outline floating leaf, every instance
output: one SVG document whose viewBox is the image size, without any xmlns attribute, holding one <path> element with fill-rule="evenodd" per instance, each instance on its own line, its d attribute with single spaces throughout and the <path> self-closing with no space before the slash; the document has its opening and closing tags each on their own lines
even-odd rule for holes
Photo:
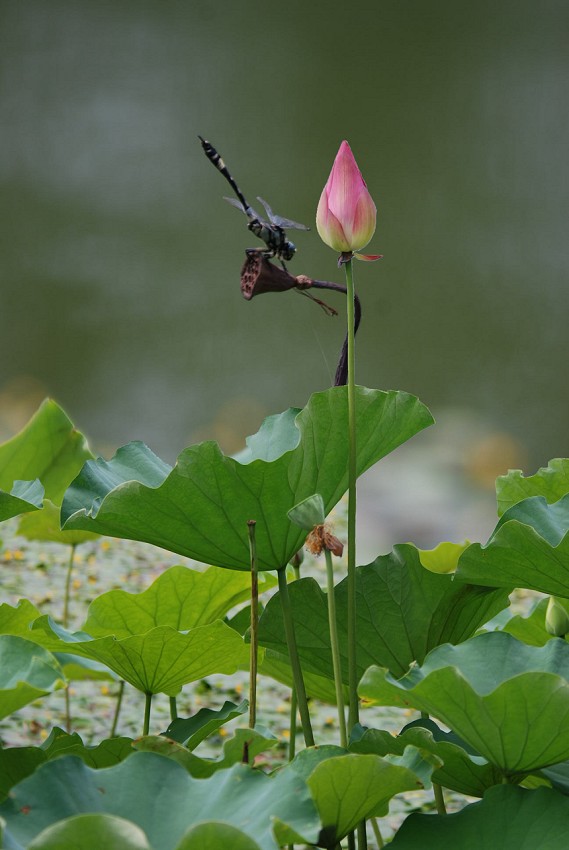
<svg viewBox="0 0 569 850">
<path fill-rule="evenodd" d="M 406 676 L 398 680 L 381 668 L 370 668 L 360 684 L 359 694 L 373 704 L 413 707 L 439 718 L 476 751 L 507 774 L 519 774 L 557 763 L 569 757 L 569 644 L 554 638 L 543 647 L 527 646 L 507 634 L 495 632 L 480 635 L 458 646 L 445 645 L 432 650 L 421 667 L 412 668 Z"/>
<path fill-rule="evenodd" d="M 77 431 L 63 410 L 52 400 L 46 399 L 22 431 L 0 446 L 0 487 L 4 489 L 10 488 L 16 479 L 31 481 L 38 478 L 45 489 L 45 497 L 59 504 L 69 483 L 87 460 L 93 457 L 82 434 Z"/>
<path fill-rule="evenodd" d="M 57 626 L 47 617 L 40 617 L 34 624 L 33 636 L 35 640 L 54 651 L 63 651 L 93 659 L 107 666 L 123 679 L 145 693 L 164 693 L 170 696 L 176 696 L 184 684 L 218 673 L 230 674 L 235 672 L 248 662 L 248 651 L 241 637 L 223 622 L 219 621 L 181 633 L 168 626 L 157 627 L 144 634 L 135 635 L 119 640 L 112 636 L 92 640 L 80 633 L 74 635 Z"/>
<path fill-rule="evenodd" d="M 206 759 L 197 756 L 183 745 L 162 736 L 144 736 L 135 741 L 134 746 L 137 750 L 157 753 L 173 759 L 180 764 L 193 776 L 197 778 L 206 778 L 221 770 L 244 761 L 246 754 L 248 763 L 252 764 L 255 757 L 272 748 L 278 744 L 278 739 L 273 736 L 269 737 L 265 734 L 259 731 L 246 728 L 235 729 L 234 735 L 224 741 L 223 754 L 219 759 Z"/>
<path fill-rule="evenodd" d="M 569 459 L 558 458 L 550 461 L 548 466 L 539 469 L 537 473 L 531 476 L 525 477 L 521 470 L 511 470 L 505 475 L 497 477 L 496 488 L 499 516 L 503 514 L 513 505 L 533 496 L 543 496 L 549 504 L 557 501 L 569 492 Z"/>
<path fill-rule="evenodd" d="M 57 689 L 64 687 L 63 673 L 59 664 L 50 652 L 23 638 L 11 635 L 0 635 L 0 719 L 7 716 L 27 704 Z"/>
<path fill-rule="evenodd" d="M 190 718 L 177 718 L 171 722 L 163 736 L 182 744 L 190 750 L 195 749 L 202 741 L 229 721 L 245 714 L 249 706 L 248 700 L 244 700 L 238 705 L 229 701 L 225 701 L 221 709 L 217 710 L 203 708 Z"/>
<path fill-rule="evenodd" d="M 546 788 L 530 791 L 507 785 L 490 788 L 482 801 L 467 806 L 458 813 L 449 815 L 426 815 L 414 813 L 407 818 L 389 846 L 395 850 L 424 850 L 431 847 L 440 850 L 477 850 L 481 848 L 499 848 L 503 850 L 555 850 L 569 844 L 569 800 L 556 792 Z"/>
<path fill-rule="evenodd" d="M 13 850 L 23 850 L 43 829 L 78 814 L 103 813 L 118 816 L 135 824 L 142 830 L 151 846 L 163 850 L 174 850 L 188 829 L 202 822 L 220 820 L 239 829 L 257 842 L 261 850 L 276 850 L 282 837 L 284 844 L 296 840 L 314 844 L 321 826 L 306 784 L 296 773 L 282 771 L 271 777 L 242 764 L 217 773 L 209 779 L 195 779 L 173 760 L 151 753 L 138 752 L 114 767 L 95 771 L 85 766 L 80 759 L 73 757 L 60 758 L 42 765 L 34 774 L 13 788 L 9 798 L 0 807 L 0 815 L 6 822 L 6 844 Z M 273 821 L 279 834 L 277 840 L 273 836 Z"/>
<path fill-rule="evenodd" d="M 203 572 L 180 566 L 173 566 L 160 575 L 149 588 L 140 593 L 131 593 L 121 590 L 112 590 L 100 596 L 91 603 L 84 630 L 95 638 L 111 634 L 120 639 L 131 635 L 142 634 L 157 626 L 170 626 L 179 631 L 185 631 L 223 618 L 230 609 L 250 598 L 251 580 L 249 574 L 236 572 L 228 575 L 227 571 L 212 567 Z M 260 593 L 275 585 L 276 581 L 271 575 L 260 577 Z"/>
<path fill-rule="evenodd" d="M 10 493 L 0 490 L 0 522 L 10 518 L 24 513 L 41 509 L 43 503 L 44 489 L 39 480 L 30 481 L 15 481 Z"/>
<path fill-rule="evenodd" d="M 512 588 L 516 587 L 532 589 L 558 596 L 569 597 L 569 494 L 550 506 L 543 496 L 532 497 L 514 505 L 503 515 L 487 543 L 483 546 L 477 543 L 467 548 L 460 558 L 456 576 L 461 580 L 488 586 Z"/>
<path fill-rule="evenodd" d="M 152 850 L 143 831 L 133 823 L 122 818 L 106 814 L 85 814 L 68 818 L 45 829 L 29 844 L 27 850 L 62 850 L 62 848 L 73 848 L 73 850 L 129 850 Z"/>
<path fill-rule="evenodd" d="M 397 737 L 386 731 L 365 728 L 360 726 L 353 727 L 350 751 L 358 753 L 374 753 L 381 756 L 391 754 L 402 754 L 407 746 L 411 745 L 422 751 L 430 752 L 442 760 L 442 765 L 433 771 L 432 780 L 442 786 L 470 796 L 481 797 L 488 788 L 502 781 L 502 772 L 478 755 L 473 755 L 467 751 L 466 745 L 457 743 L 456 736 L 441 731 L 433 721 L 424 719 L 408 725 Z"/>
<path fill-rule="evenodd" d="M 483 624 L 509 603 L 507 592 L 467 585 L 455 580 L 450 576 L 434 574 L 422 566 L 417 549 L 409 543 L 395 547 L 392 553 L 378 558 L 372 564 L 356 568 L 357 639 L 357 664 L 360 677 L 370 665 L 377 664 L 387 667 L 396 675 L 403 675 L 414 660 L 421 663 L 430 649 L 446 641 L 459 642 L 469 637 Z M 314 579 L 304 578 L 290 584 L 289 589 L 299 654 L 307 670 L 332 679 L 333 673 L 326 595 Z M 259 622 L 259 643 L 282 654 L 286 654 L 286 639 L 279 594 L 275 594 L 268 602 Z M 344 678 L 347 683 L 347 578 L 335 587 L 338 633 Z"/>
<path fill-rule="evenodd" d="M 112 461 L 89 461 L 66 493 L 61 515 L 66 529 L 77 528 L 146 541 L 201 561 L 237 570 L 249 570 L 248 520 L 256 519 L 256 544 L 259 570 L 283 568 L 302 544 L 307 533 L 290 522 L 286 514 L 294 505 L 316 492 L 321 493 L 328 513 L 347 489 L 347 387 L 338 387 L 313 395 L 304 411 L 289 411 L 268 421 L 256 437 L 249 440 L 244 463 L 222 454 L 217 443 L 207 442 L 188 448 L 180 455 L 173 471 L 141 443 L 132 443 L 120 449 Z M 428 410 L 415 398 L 404 393 L 357 389 L 358 445 L 358 475 L 433 421 Z"/>
</svg>

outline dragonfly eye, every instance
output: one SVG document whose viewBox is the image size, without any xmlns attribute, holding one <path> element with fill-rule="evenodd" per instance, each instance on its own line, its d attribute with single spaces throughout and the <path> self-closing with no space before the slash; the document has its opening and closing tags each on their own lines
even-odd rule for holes
<svg viewBox="0 0 569 850">
<path fill-rule="evenodd" d="M 288 261 L 292 260 L 296 251 L 296 246 L 291 242 L 287 242 L 286 247 L 282 252 L 283 258 Z"/>
</svg>

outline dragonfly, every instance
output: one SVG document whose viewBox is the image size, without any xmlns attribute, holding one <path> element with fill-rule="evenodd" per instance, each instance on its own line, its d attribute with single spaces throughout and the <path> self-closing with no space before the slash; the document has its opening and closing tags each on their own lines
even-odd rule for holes
<svg viewBox="0 0 569 850">
<path fill-rule="evenodd" d="M 276 215 L 266 201 L 259 197 L 256 198 L 264 207 L 266 217 L 262 217 L 250 206 L 217 150 L 212 146 L 210 142 L 198 136 L 207 157 L 226 179 L 233 190 L 237 198 L 223 197 L 230 203 L 246 215 L 248 219 L 248 229 L 265 243 L 265 249 L 247 249 L 248 254 L 256 252 L 260 253 L 267 259 L 277 257 L 286 272 L 285 261 L 291 261 L 296 251 L 296 245 L 286 237 L 286 229 L 295 229 L 307 231 L 311 228 L 292 220 Z"/>
</svg>

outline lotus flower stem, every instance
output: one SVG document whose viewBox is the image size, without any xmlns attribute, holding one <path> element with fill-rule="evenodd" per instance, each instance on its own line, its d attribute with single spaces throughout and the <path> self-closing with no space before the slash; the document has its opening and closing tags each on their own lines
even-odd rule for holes
<svg viewBox="0 0 569 850">
<path fill-rule="evenodd" d="M 143 730 L 142 734 L 144 736 L 149 734 L 150 722 L 151 707 L 153 694 L 150 692 L 146 692 L 145 697 L 145 708 L 143 726 Z"/>
<path fill-rule="evenodd" d="M 349 449 L 348 472 L 348 565 L 347 569 L 348 609 L 347 616 L 348 650 L 349 711 L 348 734 L 359 719 L 359 707 L 357 691 L 356 638 L 356 551 L 355 547 L 356 517 L 356 460 L 357 456 L 355 394 L 355 308 L 355 296 L 352 261 L 351 256 L 344 264 L 347 288 L 348 361 L 348 429 Z"/>
<path fill-rule="evenodd" d="M 117 729 L 119 716 L 124 692 L 125 685 L 125 681 L 121 680 L 118 690 L 116 700 L 115 710 L 110 735 L 111 738 L 115 737 Z"/>
<path fill-rule="evenodd" d="M 250 682 L 249 705 L 249 728 L 254 729 L 256 721 L 256 702 L 258 658 L 258 579 L 255 532 L 256 520 L 250 520 L 246 523 L 248 527 L 251 573 L 251 627 L 250 650 Z"/>
<path fill-rule="evenodd" d="M 314 741 L 303 677 L 296 642 L 292 612 L 286 574 L 286 567 L 282 567 L 277 573 L 287 643 L 293 678 L 303 730 L 304 739 L 307 747 L 314 746 Z"/>
<path fill-rule="evenodd" d="M 333 665 L 334 676 L 340 735 L 340 742 L 342 747 L 347 748 L 348 744 L 345 716 L 345 714 L 341 662 L 337 630 L 336 611 L 334 589 L 334 576 L 331 550 L 324 548 L 325 553 L 327 577 L 327 593 L 329 626 Z"/>
<path fill-rule="evenodd" d="M 66 629 L 68 627 L 69 615 L 70 589 L 72 572 L 77 544 L 73 543 L 70 547 L 70 554 L 66 576 L 64 599 L 63 618 L 63 625 Z"/>
</svg>

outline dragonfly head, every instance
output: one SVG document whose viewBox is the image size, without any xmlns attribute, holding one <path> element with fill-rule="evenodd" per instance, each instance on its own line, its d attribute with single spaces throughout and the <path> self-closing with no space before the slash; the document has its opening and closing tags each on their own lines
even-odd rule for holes
<svg viewBox="0 0 569 850">
<path fill-rule="evenodd" d="M 287 241 L 283 247 L 282 252 L 281 250 L 282 259 L 288 261 L 292 260 L 296 251 L 296 247 L 293 242 Z"/>
</svg>

